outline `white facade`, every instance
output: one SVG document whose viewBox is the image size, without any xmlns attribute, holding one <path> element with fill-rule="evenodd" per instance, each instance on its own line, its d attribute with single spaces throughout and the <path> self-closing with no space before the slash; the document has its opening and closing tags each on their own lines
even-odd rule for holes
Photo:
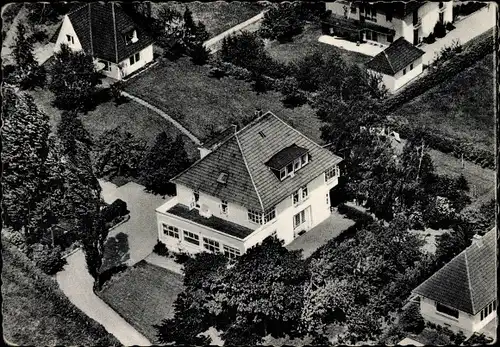
<svg viewBox="0 0 500 347">
<path fill-rule="evenodd" d="M 331 10 L 333 14 L 340 16 L 345 16 L 346 12 L 348 18 L 354 20 L 359 20 L 362 14 L 367 23 L 371 23 L 395 31 L 395 36 L 391 39 L 394 41 L 402 36 L 409 42 L 415 44 L 419 43 L 434 30 L 436 23 L 441 20 L 443 24 L 449 22 L 453 22 L 453 1 L 443 2 L 441 8 L 439 2 L 427 2 L 418 9 L 416 14 L 411 13 L 405 16 L 405 18 L 387 17 L 386 14 L 380 11 L 376 11 L 375 17 L 372 14 L 360 13 L 359 5 L 351 6 L 351 1 L 339 0 L 341 1 L 329 2 L 326 3 L 326 10 Z M 374 41 L 388 46 L 391 42 L 387 34 L 382 33 L 378 33 L 375 41 L 372 36 L 368 37 L 364 36 L 365 41 Z"/>
<path fill-rule="evenodd" d="M 101 71 L 103 74 L 114 79 L 119 80 L 143 67 L 147 64 L 153 61 L 153 45 L 151 44 L 140 51 L 122 61 L 118 64 L 94 57 L 94 61 L 96 64 L 100 63 L 104 65 L 104 67 Z M 59 52 L 62 44 L 65 44 L 74 51 L 80 51 L 83 49 L 79 39 L 68 16 L 65 14 L 59 34 L 54 47 L 54 52 Z"/>
<path fill-rule="evenodd" d="M 335 175 L 327 181 L 324 173 L 309 182 L 304 188 L 307 188 L 307 196 L 304 196 L 302 190 L 299 191 L 299 200 L 294 202 L 293 194 L 276 205 L 276 217 L 262 226 L 249 220 L 247 208 L 234 202 L 228 201 L 226 213 L 222 210 L 222 200 L 199 191 L 199 205 L 208 207 L 213 216 L 235 223 L 253 230 L 251 234 L 242 239 L 229 235 L 187 219 L 181 218 L 167 211 L 178 203 L 188 207 L 193 205 L 194 191 L 187 187 L 177 184 L 177 196 L 156 209 L 158 228 L 158 237 L 173 253 L 182 251 L 193 253 L 205 250 L 203 244 L 203 236 L 219 242 L 220 252 L 224 253 L 224 245 L 238 249 L 241 255 L 251 247 L 261 242 L 269 236 L 274 235 L 284 241 L 285 245 L 293 241 L 301 231 L 307 231 L 329 217 L 330 213 L 329 191 L 337 185 L 340 172 L 337 166 L 334 168 Z M 179 229 L 179 238 L 172 237 L 164 233 L 164 224 L 169 225 Z M 184 239 L 184 230 L 198 235 L 199 245 L 188 242 Z M 297 226 L 294 221 L 296 218 L 304 222 Z"/>
<path fill-rule="evenodd" d="M 458 311 L 458 318 L 452 316 L 438 311 L 436 301 L 424 297 L 420 297 L 420 311 L 423 318 L 428 321 L 448 328 L 451 330 L 456 332 L 460 330 L 464 332 L 467 335 L 471 334 L 480 330 L 496 317 L 496 306 L 493 310 L 494 304 L 490 303 L 483 312 L 483 317 L 480 311 L 475 316 L 462 311 Z M 491 305 L 491 308 L 487 307 Z"/>
<path fill-rule="evenodd" d="M 423 72 L 422 56 L 415 61 L 411 64 L 407 66 L 403 69 L 399 71 L 393 76 L 380 73 L 372 70 L 367 70 L 375 74 L 380 74 L 382 77 L 382 81 L 390 93 L 393 93 L 411 81 Z"/>
</svg>

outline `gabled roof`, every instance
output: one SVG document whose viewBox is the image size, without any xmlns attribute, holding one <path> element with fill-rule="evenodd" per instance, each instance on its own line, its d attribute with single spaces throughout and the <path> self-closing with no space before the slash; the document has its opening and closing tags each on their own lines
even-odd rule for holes
<svg viewBox="0 0 500 347">
<path fill-rule="evenodd" d="M 393 76 L 400 71 L 425 54 L 425 52 L 411 44 L 402 37 L 400 37 L 390 45 L 383 51 L 370 60 L 366 65 L 370 69 L 384 74 Z"/>
<path fill-rule="evenodd" d="M 153 40 L 147 34 L 144 29 L 134 23 L 130 17 L 126 14 L 119 4 L 111 2 L 106 3 L 96 2 L 90 2 L 72 11 L 68 15 L 69 19 L 84 50 L 93 56 L 99 58 L 112 62 L 118 63 L 138 52 L 148 46 L 152 44 Z M 124 34 L 136 29 L 138 41 L 127 45 L 124 38 Z M 57 32 L 58 36 L 60 27 Z"/>
<path fill-rule="evenodd" d="M 184 185 L 188 187 L 225 200 L 235 202 L 245 207 L 263 212 L 268 210 L 335 164 L 339 163 L 342 159 L 300 133 L 271 112 L 267 112 L 230 137 L 212 152 L 172 179 L 174 183 Z M 293 145 L 306 149 L 309 154 L 309 162 L 292 176 L 281 181 L 265 164 L 282 149 Z M 225 184 L 218 183 L 217 180 L 221 172 L 226 172 L 228 176 Z"/>
<path fill-rule="evenodd" d="M 474 240 L 472 244 L 424 282 L 412 292 L 433 300 L 445 305 L 470 314 L 475 315 L 496 298 L 496 246 L 497 240 L 496 227 L 483 236 L 480 240 Z"/>
</svg>

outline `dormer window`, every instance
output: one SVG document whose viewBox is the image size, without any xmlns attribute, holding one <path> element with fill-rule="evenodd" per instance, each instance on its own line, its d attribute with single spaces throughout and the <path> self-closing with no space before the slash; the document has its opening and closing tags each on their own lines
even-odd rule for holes
<svg viewBox="0 0 500 347">
<path fill-rule="evenodd" d="M 71 44 L 74 44 L 74 37 L 71 35 L 66 35 L 67 39 L 67 42 Z"/>
<path fill-rule="evenodd" d="M 309 157 L 308 150 L 294 144 L 290 146 L 283 149 L 277 153 L 270 159 L 265 163 L 275 174 L 281 181 L 288 177 L 293 177 L 295 173 L 299 170 L 309 162 Z"/>
<path fill-rule="evenodd" d="M 125 44 L 128 45 L 135 43 L 138 41 L 137 32 L 134 28 L 133 30 L 127 31 L 124 35 Z"/>
</svg>

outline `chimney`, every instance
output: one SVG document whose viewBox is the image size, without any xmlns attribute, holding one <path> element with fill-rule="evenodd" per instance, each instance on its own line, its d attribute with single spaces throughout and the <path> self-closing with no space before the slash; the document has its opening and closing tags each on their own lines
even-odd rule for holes
<svg viewBox="0 0 500 347">
<path fill-rule="evenodd" d="M 254 115 L 256 118 L 261 116 L 262 114 L 262 110 L 259 108 L 257 108 L 254 113 Z"/>
<path fill-rule="evenodd" d="M 476 234 L 473 235 L 472 240 L 472 244 L 476 244 L 479 247 L 483 246 L 482 245 L 482 236 L 476 233 Z"/>
</svg>

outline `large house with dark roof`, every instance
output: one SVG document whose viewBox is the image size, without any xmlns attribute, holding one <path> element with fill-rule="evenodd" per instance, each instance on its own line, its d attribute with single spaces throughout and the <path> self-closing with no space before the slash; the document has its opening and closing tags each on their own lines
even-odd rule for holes
<svg viewBox="0 0 500 347">
<path fill-rule="evenodd" d="M 329 27 L 331 35 L 346 36 L 361 42 L 367 41 L 377 44 L 388 45 L 400 37 L 404 37 L 408 41 L 416 45 L 432 32 L 437 22 L 445 23 L 453 21 L 453 1 L 432 2 L 428 1 L 375 2 L 338 0 L 331 2 L 326 2 L 326 10 L 331 10 L 331 17 L 325 19 L 323 24 Z"/>
<path fill-rule="evenodd" d="M 241 255 L 248 249 L 270 236 L 276 236 L 288 244 L 298 236 L 326 219 L 330 214 L 330 190 L 338 184 L 340 172 L 339 165 L 342 159 L 316 143 L 270 112 L 266 112 L 240 130 L 225 134 L 221 143 L 211 146 L 200 160 L 171 180 L 176 185 L 177 195 L 156 210 L 159 238 L 172 251 L 194 253 L 203 251 L 220 252 L 232 258 Z"/>
<path fill-rule="evenodd" d="M 63 20 L 55 37 L 57 37 L 54 48 L 55 52 L 59 51 L 62 44 L 66 44 L 73 50 L 82 50 L 93 57 L 101 72 L 107 76 L 119 80 L 143 67 L 153 60 L 153 41 L 142 28 L 135 24 L 119 5 L 113 2 L 89 2 L 64 16 Z"/>
<path fill-rule="evenodd" d="M 373 73 L 381 75 L 383 83 L 390 93 L 394 92 L 408 83 L 423 72 L 423 67 L 422 56 L 426 53 L 411 44 L 402 37 L 400 37 L 385 49 L 370 60 L 366 65 L 367 69 Z"/>
<path fill-rule="evenodd" d="M 475 236 L 471 245 L 414 290 L 413 294 L 420 297 L 420 311 L 425 320 L 444 326 L 455 331 L 461 330 L 467 335 L 479 331 L 496 318 L 497 302 L 497 283 L 496 279 L 497 269 L 497 232 L 495 227 L 483 236 Z"/>
</svg>

